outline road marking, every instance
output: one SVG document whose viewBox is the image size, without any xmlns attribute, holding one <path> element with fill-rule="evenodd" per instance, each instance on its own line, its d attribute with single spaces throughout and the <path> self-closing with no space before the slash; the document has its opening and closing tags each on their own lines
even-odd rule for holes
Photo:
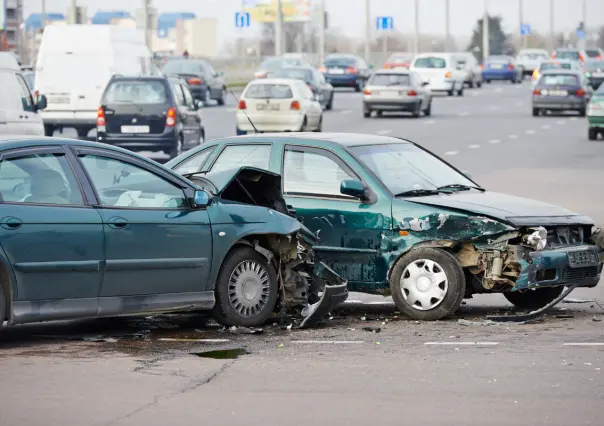
<svg viewBox="0 0 604 426">
<path fill-rule="evenodd" d="M 476 149 L 480 148 L 480 145 L 469 145 L 468 148 L 471 149 Z"/>
<path fill-rule="evenodd" d="M 570 120 L 573 121 L 574 121 L 578 120 L 578 117 L 571 117 Z"/>
<path fill-rule="evenodd" d="M 513 134 L 512 134 L 508 136 L 510 139 L 517 139 L 518 137 L 517 135 Z"/>
<path fill-rule="evenodd" d="M 424 124 L 430 125 L 435 123 L 435 121 L 433 120 L 427 120 L 423 122 L 425 123 Z"/>
<path fill-rule="evenodd" d="M 292 343 L 301 344 L 359 344 L 366 343 L 363 341 L 337 341 L 315 340 L 299 340 L 297 341 L 292 341 Z"/>
<path fill-rule="evenodd" d="M 542 129 L 546 130 L 551 128 L 552 127 L 548 125 L 545 125 L 541 126 L 541 128 Z"/>
<path fill-rule="evenodd" d="M 499 342 L 465 342 L 451 341 L 447 341 L 445 342 L 425 342 L 424 345 L 436 345 L 459 346 L 479 346 L 477 345 L 486 346 L 494 346 L 499 344 Z"/>
<path fill-rule="evenodd" d="M 458 154 L 460 152 L 456 151 L 447 151 L 449 152 L 445 152 L 444 155 L 449 156 L 453 156 Z"/>
<path fill-rule="evenodd" d="M 470 113 L 466 111 L 467 112 L 462 112 L 457 115 L 461 116 L 466 116 L 470 115 Z"/>
<path fill-rule="evenodd" d="M 184 338 L 160 338 L 159 341 L 178 342 L 185 342 L 206 343 L 226 343 L 230 341 L 229 339 L 206 339 Z"/>
<path fill-rule="evenodd" d="M 555 124 L 561 125 L 565 124 L 565 121 L 563 120 L 559 120 L 555 122 L 557 123 Z"/>
<path fill-rule="evenodd" d="M 471 96 L 476 97 L 480 95 L 481 94 L 477 92 L 473 92 L 472 91 Z"/>
<path fill-rule="evenodd" d="M 533 134 L 536 132 L 533 130 L 526 130 L 526 134 Z"/>
<path fill-rule="evenodd" d="M 564 343 L 563 346 L 604 346 L 604 343 L 588 342 L 584 342 L 586 343 Z"/>
<path fill-rule="evenodd" d="M 378 133 L 376 134 L 383 135 L 384 135 L 388 134 L 392 132 L 392 130 L 381 130 L 376 132 Z"/>
<path fill-rule="evenodd" d="M 492 144 L 497 144 L 501 142 L 499 139 L 492 139 L 494 140 L 490 140 L 489 143 Z"/>
<path fill-rule="evenodd" d="M 497 106 L 489 106 L 488 109 L 491 110 L 497 110 L 501 107 Z"/>
<path fill-rule="evenodd" d="M 343 114 L 348 114 L 352 112 L 351 110 L 344 110 L 339 113 Z"/>
<path fill-rule="evenodd" d="M 523 105 L 524 104 L 521 100 L 520 102 L 517 102 L 516 105 L 517 106 L 519 107 Z"/>
</svg>

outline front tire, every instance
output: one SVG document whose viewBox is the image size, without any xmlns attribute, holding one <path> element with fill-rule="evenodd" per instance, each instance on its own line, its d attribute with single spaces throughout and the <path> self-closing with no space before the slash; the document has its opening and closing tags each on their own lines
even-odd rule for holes
<svg viewBox="0 0 604 426">
<path fill-rule="evenodd" d="M 457 96 L 463 96 L 464 94 L 464 89 L 463 85 L 462 85 L 461 89 L 457 91 Z"/>
<path fill-rule="evenodd" d="M 362 79 L 361 81 L 357 81 L 354 88 L 355 90 L 355 92 L 361 92 L 363 90 L 363 86 L 364 86 Z"/>
<path fill-rule="evenodd" d="M 453 255 L 443 250 L 435 248 L 419 248 L 413 249 L 397 261 L 390 276 L 390 287 L 394 301 L 398 309 L 412 319 L 428 321 L 432 321 L 447 317 L 457 311 L 464 297 L 466 285 L 465 277 L 461 267 Z"/>
<path fill-rule="evenodd" d="M 332 93 L 329 101 L 326 105 L 326 110 L 332 110 L 333 106 L 334 94 Z"/>
<path fill-rule="evenodd" d="M 532 116 L 536 117 L 540 115 L 540 109 L 538 108 L 532 108 Z"/>
<path fill-rule="evenodd" d="M 534 310 L 542 308 L 560 296 L 564 290 L 563 286 L 559 287 L 545 287 L 537 289 L 520 292 L 519 291 L 503 293 L 504 297 L 517 308 L 525 310 Z"/>
<path fill-rule="evenodd" d="M 275 308 L 278 297 L 278 288 L 277 275 L 273 267 L 267 262 L 265 258 L 253 249 L 248 247 L 235 248 L 228 254 L 219 272 L 215 290 L 216 303 L 212 313 L 216 320 L 224 326 L 234 326 L 257 327 L 264 325 L 270 318 Z"/>
<path fill-rule="evenodd" d="M 223 88 L 222 92 L 221 97 L 217 99 L 217 104 L 220 106 L 224 106 L 226 102 L 226 88 Z"/>
<path fill-rule="evenodd" d="M 172 159 L 182 154 L 183 150 L 184 142 L 183 144 L 183 139 L 182 135 L 179 135 L 177 139 L 176 139 L 172 148 L 170 152 L 169 153 L 170 159 Z"/>
<path fill-rule="evenodd" d="M 588 131 L 588 139 L 594 141 L 592 140 L 597 140 L 598 134 L 597 130 L 592 128 L 589 128 Z"/>
<path fill-rule="evenodd" d="M 48 137 L 52 137 L 53 136 L 55 131 L 55 127 L 52 125 L 44 124 L 44 135 Z"/>
<path fill-rule="evenodd" d="M 482 86 L 482 82 L 477 82 L 476 84 L 478 88 L 481 88 Z"/>
<path fill-rule="evenodd" d="M 425 116 L 430 116 L 431 114 L 431 103 L 432 101 L 430 100 L 427 107 L 424 111 Z"/>
</svg>

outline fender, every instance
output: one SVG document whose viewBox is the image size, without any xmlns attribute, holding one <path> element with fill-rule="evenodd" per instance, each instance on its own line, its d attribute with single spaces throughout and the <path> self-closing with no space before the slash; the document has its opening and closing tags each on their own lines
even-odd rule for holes
<svg viewBox="0 0 604 426">
<path fill-rule="evenodd" d="M 16 276 L 13 269 L 3 248 L 0 243 L 0 264 L 4 269 L 6 273 L 6 278 L 7 282 L 4 284 L 7 284 L 4 289 L 6 297 L 7 307 L 6 311 L 8 315 L 8 325 L 11 325 L 14 321 L 12 306 L 13 301 L 18 295 L 18 290 Z M 2 285 L 0 283 L 0 290 L 2 289 Z M 0 326 L 2 322 L 0 318 Z"/>
</svg>

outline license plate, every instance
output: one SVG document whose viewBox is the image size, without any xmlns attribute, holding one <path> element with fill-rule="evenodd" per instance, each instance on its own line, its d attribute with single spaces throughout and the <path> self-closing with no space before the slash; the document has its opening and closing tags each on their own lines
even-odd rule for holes
<svg viewBox="0 0 604 426">
<path fill-rule="evenodd" d="M 331 74 L 344 74 L 344 70 L 342 69 L 337 68 L 333 68 L 329 70 L 330 75 Z"/>
<path fill-rule="evenodd" d="M 149 126 L 121 126 L 121 133 L 148 133 L 151 131 L 150 130 Z"/>
<path fill-rule="evenodd" d="M 587 267 L 598 266 L 600 262 L 598 253 L 594 250 L 586 250 L 584 251 L 577 251 L 568 253 L 569 265 L 572 268 L 578 268 Z"/>
<path fill-rule="evenodd" d="M 501 65 L 491 65 L 490 68 L 493 69 L 501 69 L 504 67 Z"/>
<path fill-rule="evenodd" d="M 273 111 L 279 111 L 280 109 L 280 108 L 279 104 L 270 104 L 269 107 L 270 110 Z"/>
<path fill-rule="evenodd" d="M 567 96 L 568 94 L 568 92 L 563 90 L 550 90 L 549 92 L 548 90 L 548 95 L 553 96 Z"/>
<path fill-rule="evenodd" d="M 259 111 L 263 111 L 267 109 L 268 105 L 266 104 L 257 104 L 256 109 Z"/>
<path fill-rule="evenodd" d="M 69 104 L 70 102 L 70 97 L 66 96 L 51 96 L 47 98 L 48 103 L 57 104 Z"/>
</svg>

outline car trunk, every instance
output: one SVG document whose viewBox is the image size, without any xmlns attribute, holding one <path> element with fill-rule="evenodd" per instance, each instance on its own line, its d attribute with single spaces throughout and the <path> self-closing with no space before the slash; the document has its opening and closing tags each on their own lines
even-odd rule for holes
<svg viewBox="0 0 604 426">
<path fill-rule="evenodd" d="M 398 100 L 409 98 L 408 94 L 412 89 L 412 87 L 408 85 L 392 86 L 388 86 L 372 85 L 367 88 L 371 91 L 372 98 L 382 100 Z"/>
<path fill-rule="evenodd" d="M 105 112 L 107 133 L 118 133 L 131 134 L 140 133 L 159 134 L 163 133 L 165 129 L 166 117 L 169 105 L 165 104 L 148 104 L 144 105 L 129 103 L 113 103 L 104 105 Z"/>
<path fill-rule="evenodd" d="M 254 116 L 268 114 L 275 116 L 280 116 L 292 113 L 291 105 L 294 100 L 293 98 L 280 99 L 270 98 L 272 99 L 258 98 L 246 98 L 245 100 L 248 113 Z"/>
</svg>

